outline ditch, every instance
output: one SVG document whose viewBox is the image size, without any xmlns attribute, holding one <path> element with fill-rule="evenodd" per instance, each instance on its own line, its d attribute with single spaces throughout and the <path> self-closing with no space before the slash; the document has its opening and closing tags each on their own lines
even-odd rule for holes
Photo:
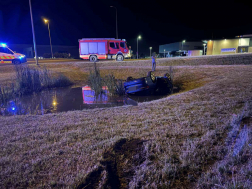
<svg viewBox="0 0 252 189">
<path fill-rule="evenodd" d="M 137 106 L 139 102 L 145 102 L 159 99 L 167 97 L 169 95 L 149 96 L 120 96 L 120 97 L 113 95 L 112 97 L 107 90 L 103 90 L 103 93 L 96 95 L 92 89 L 88 86 L 82 87 L 76 86 L 71 87 L 57 88 L 54 89 L 46 90 L 28 95 L 24 95 L 10 100 L 0 105 L 0 116 L 25 115 L 41 115 L 51 113 L 56 113 L 77 110 L 91 109 L 98 108 L 107 108 L 111 107 L 120 106 L 130 105 Z M 175 87 L 174 92 L 179 92 Z"/>
</svg>

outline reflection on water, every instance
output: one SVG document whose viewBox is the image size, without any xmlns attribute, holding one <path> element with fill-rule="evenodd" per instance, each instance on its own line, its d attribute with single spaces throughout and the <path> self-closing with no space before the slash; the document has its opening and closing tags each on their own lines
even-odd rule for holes
<svg viewBox="0 0 252 189">
<path fill-rule="evenodd" d="M 101 108 L 117 106 L 130 105 L 137 105 L 137 102 L 132 100 L 127 97 L 113 97 L 109 96 L 107 90 L 103 90 L 105 92 L 97 96 L 95 96 L 94 92 L 87 86 L 82 88 L 80 87 L 71 88 L 73 87 L 55 89 L 39 92 L 41 93 L 36 93 L 18 98 L 13 99 L 5 104 L 1 104 L 0 108 L 0 115 L 6 116 L 9 115 L 14 115 L 37 114 L 41 114 L 61 112 L 73 110 L 77 110 L 97 108 Z"/>
<path fill-rule="evenodd" d="M 141 102 L 150 101 L 166 97 L 168 95 L 160 96 L 130 96 L 130 98 L 126 96 L 122 97 L 118 97 L 110 96 L 108 91 L 106 87 L 103 87 L 103 93 L 97 96 L 96 97 L 93 89 L 92 91 L 88 85 L 84 87 L 76 87 L 60 88 L 44 91 L 30 95 L 25 96 L 13 99 L 5 104 L 0 104 L 0 116 L 16 115 L 37 114 L 42 115 L 47 113 L 51 113 L 62 112 L 73 110 L 81 110 L 85 109 L 102 108 L 127 105 L 132 105 L 137 106 L 137 102 Z"/>
</svg>

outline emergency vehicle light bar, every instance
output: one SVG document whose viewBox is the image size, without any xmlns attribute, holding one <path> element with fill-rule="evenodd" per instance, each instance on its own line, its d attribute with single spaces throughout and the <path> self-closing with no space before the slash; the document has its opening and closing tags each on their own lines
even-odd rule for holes
<svg viewBox="0 0 252 189">
<path fill-rule="evenodd" d="M 0 46 L 4 47 L 8 46 L 4 43 L 0 43 Z"/>
<path fill-rule="evenodd" d="M 82 40 L 115 40 L 115 38 L 82 38 Z"/>
<path fill-rule="evenodd" d="M 122 41 L 124 40 L 112 38 L 81 38 L 83 39 L 79 39 L 79 41 L 82 40 L 115 40 Z"/>
</svg>

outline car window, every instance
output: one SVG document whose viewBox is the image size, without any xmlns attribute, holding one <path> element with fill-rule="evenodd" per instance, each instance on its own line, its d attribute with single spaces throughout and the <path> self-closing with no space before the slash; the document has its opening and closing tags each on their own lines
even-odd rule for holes
<svg viewBox="0 0 252 189">
<path fill-rule="evenodd" d="M 4 53 L 13 54 L 8 48 L 4 47 L 0 47 L 0 53 Z"/>
<path fill-rule="evenodd" d="M 125 42 L 120 42 L 120 46 L 121 48 L 125 48 Z"/>
</svg>

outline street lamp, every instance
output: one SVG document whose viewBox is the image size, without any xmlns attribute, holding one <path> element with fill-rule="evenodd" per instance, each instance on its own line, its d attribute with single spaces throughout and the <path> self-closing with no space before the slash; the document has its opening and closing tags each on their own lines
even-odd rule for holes
<svg viewBox="0 0 252 189">
<path fill-rule="evenodd" d="M 151 53 L 152 47 L 149 47 L 150 51 L 150 56 L 151 58 Z"/>
<path fill-rule="evenodd" d="M 35 55 L 36 65 L 38 65 L 38 60 L 37 51 L 36 44 L 35 35 L 33 23 L 32 9 L 31 4 L 31 0 L 29 0 L 30 13 L 31 19 L 32 31 L 33 35 L 33 39 L 34 47 Z"/>
<path fill-rule="evenodd" d="M 138 58 L 138 40 L 141 39 L 141 36 L 138 36 L 137 39 L 137 60 Z"/>
<path fill-rule="evenodd" d="M 49 20 L 45 19 L 44 18 L 44 22 L 47 23 L 48 23 L 48 26 L 49 36 L 51 49 L 52 59 L 53 57 L 52 45 L 51 41 L 50 30 L 49 25 Z"/>
<path fill-rule="evenodd" d="M 118 35 L 117 22 L 117 8 L 113 6 L 109 6 L 112 8 L 115 8 L 116 10 L 116 39 L 118 39 Z"/>
<path fill-rule="evenodd" d="M 164 59 L 165 57 L 165 48 L 164 50 Z"/>
<path fill-rule="evenodd" d="M 182 43 L 182 51 L 183 49 L 183 43 L 187 42 L 185 41 L 187 40 L 183 40 Z"/>
<path fill-rule="evenodd" d="M 206 44 L 205 43 L 203 44 L 204 48 L 204 56 L 205 54 L 205 48 Z"/>
</svg>

